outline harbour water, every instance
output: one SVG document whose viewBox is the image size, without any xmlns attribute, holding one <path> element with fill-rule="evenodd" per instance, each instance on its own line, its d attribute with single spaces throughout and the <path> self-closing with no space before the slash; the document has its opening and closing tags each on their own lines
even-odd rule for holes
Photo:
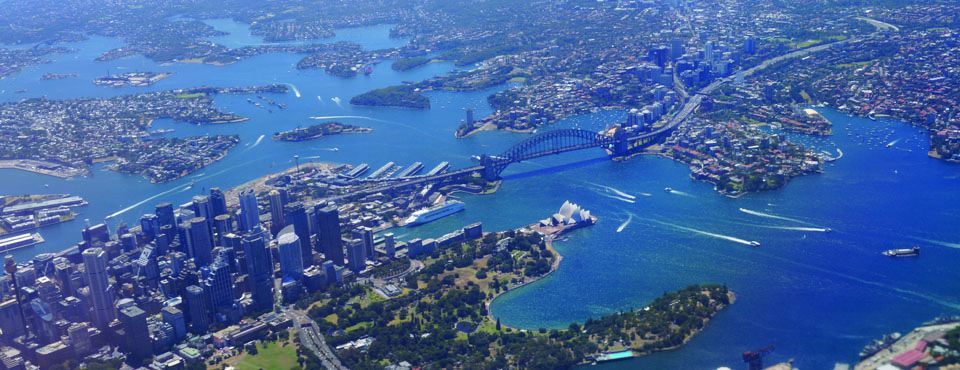
<svg viewBox="0 0 960 370">
<path fill-rule="evenodd" d="M 737 303 L 718 315 L 705 330 L 679 350 L 599 366 L 614 369 L 714 369 L 722 365 L 738 369 L 741 352 L 776 344 L 778 350 L 767 358 L 773 363 L 795 357 L 800 368 L 830 368 L 835 361 L 852 362 L 863 345 L 887 332 L 905 331 L 940 314 L 960 314 L 960 274 L 955 267 L 960 263 L 960 198 L 960 167 L 926 157 L 927 139 L 916 128 L 891 120 L 850 118 L 829 109 L 819 109 L 834 125 L 834 136 L 823 138 L 788 135 L 818 151 L 842 149 L 844 156 L 821 174 L 794 179 L 784 189 L 732 199 L 718 195 L 709 184 L 691 180 L 686 165 L 655 157 L 639 157 L 623 162 L 608 161 L 599 150 L 580 151 L 512 165 L 498 194 L 487 196 L 461 196 L 467 210 L 417 228 L 393 230 L 400 238 L 435 237 L 472 222 L 483 221 L 485 231 L 520 227 L 553 214 L 566 199 L 579 204 L 600 218 L 597 225 L 575 231 L 570 241 L 556 244 L 565 261 L 552 276 L 502 296 L 491 306 L 492 313 L 507 325 L 529 329 L 566 327 L 570 323 L 644 305 L 659 295 L 695 283 L 724 283 L 739 295 Z M 298 71 L 294 67 L 300 55 L 266 54 L 227 66 L 188 64 L 158 65 L 140 56 L 102 63 L 92 61 L 100 52 L 122 45 L 116 39 L 96 38 L 73 45 L 77 53 L 51 56 L 53 63 L 29 68 L 0 82 L 0 101 L 9 102 L 31 97 L 68 98 L 83 96 L 109 96 L 184 87 L 291 83 L 302 93 L 299 99 L 292 93 L 267 96 L 289 108 L 270 112 L 246 102 L 246 95 L 216 96 L 215 103 L 223 109 L 252 119 L 238 124 L 197 126 L 158 120 L 153 129 L 175 128 L 174 136 L 237 133 L 243 141 L 222 160 L 185 178 L 165 184 L 151 184 L 141 177 L 94 169 L 94 177 L 66 180 L 14 170 L 0 170 L 0 194 L 72 193 L 89 201 L 75 221 L 40 229 L 47 242 L 12 253 L 21 262 L 38 253 L 64 249 L 78 242 L 84 217 L 95 223 L 112 214 L 111 229 L 121 220 L 133 224 L 159 202 L 183 203 L 210 186 L 231 187 L 292 166 L 295 153 L 305 160 L 380 166 L 390 160 L 404 166 L 419 161 L 429 168 L 444 160 L 456 168 L 470 165 L 471 154 L 497 154 L 527 135 L 503 132 L 483 132 L 461 140 L 452 136 L 469 106 L 479 118 L 492 112 L 485 99 L 492 91 L 459 93 L 429 92 L 433 108 L 427 111 L 349 106 L 347 101 L 356 94 L 408 80 L 417 81 L 454 69 L 451 63 L 435 63 L 407 72 L 393 72 L 387 62 L 376 65 L 372 75 L 343 80 L 318 70 Z M 272 133 L 320 122 L 309 117 L 323 117 L 375 129 L 371 134 L 332 136 L 313 141 L 292 143 L 270 140 Z M 152 87 L 111 89 L 94 85 L 89 81 L 108 72 L 135 71 L 175 72 Z M 338 36 L 375 49 L 404 42 L 387 38 L 387 26 L 346 30 Z M 599 128 L 624 118 L 622 111 L 604 111 L 561 121 L 553 127 Z M 884 250 L 915 245 L 923 247 L 923 255 L 915 259 L 893 259 L 879 255 Z M 227 25 L 236 43 L 260 42 L 243 28 Z M 40 76 L 46 73 L 79 73 L 77 78 L 40 82 Z M 760 241 L 759 248 L 742 242 Z M 863 136 L 877 138 L 867 145 Z"/>
</svg>

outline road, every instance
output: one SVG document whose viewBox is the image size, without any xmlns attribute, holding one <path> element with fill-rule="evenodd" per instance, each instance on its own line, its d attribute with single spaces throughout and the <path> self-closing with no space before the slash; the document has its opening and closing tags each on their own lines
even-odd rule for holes
<svg viewBox="0 0 960 370">
<path fill-rule="evenodd" d="M 663 126 L 652 132 L 641 135 L 635 138 L 630 138 L 633 140 L 654 135 L 658 135 L 675 128 L 690 116 L 701 103 L 703 97 L 710 94 L 722 85 L 732 80 L 732 75 L 715 81 L 701 89 L 692 97 L 688 99 L 681 110 Z M 744 71 L 744 76 L 748 76 L 769 66 L 784 60 L 800 57 L 812 53 L 827 49 L 835 45 L 851 42 L 858 42 L 876 35 L 872 34 L 865 37 L 857 37 L 853 38 L 820 45 L 796 51 L 776 57 L 768 59 L 758 65 Z M 681 90 L 681 94 L 685 96 L 686 92 Z"/>
<path fill-rule="evenodd" d="M 286 309 L 285 312 L 293 317 L 302 345 L 315 354 L 321 360 L 322 364 L 325 369 L 340 370 L 347 370 L 348 368 L 343 365 L 326 343 L 319 331 L 315 322 L 303 313 L 292 309 Z M 308 322 L 310 324 L 302 327 L 301 322 Z"/>
</svg>

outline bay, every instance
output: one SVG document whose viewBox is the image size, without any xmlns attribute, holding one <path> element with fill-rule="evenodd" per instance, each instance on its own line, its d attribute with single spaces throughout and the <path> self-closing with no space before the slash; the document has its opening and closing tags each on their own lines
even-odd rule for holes
<svg viewBox="0 0 960 370">
<path fill-rule="evenodd" d="M 569 323 L 642 306 L 661 294 L 697 283 L 724 283 L 739 296 L 737 303 L 721 313 L 683 348 L 634 360 L 601 365 L 607 368 L 640 369 L 741 367 L 739 353 L 773 344 L 778 348 L 767 360 L 770 364 L 795 357 L 800 368 L 830 368 L 835 361 L 854 362 L 861 347 L 884 333 L 907 330 L 937 315 L 960 313 L 960 275 L 955 268 L 960 262 L 960 207 L 958 166 L 926 157 L 926 134 L 896 120 L 851 118 L 829 109 L 819 109 L 834 125 L 835 136 L 820 138 L 786 135 L 816 150 L 843 150 L 844 156 L 822 174 L 794 179 L 784 189 L 731 199 L 718 195 L 709 184 L 691 180 L 686 165 L 650 156 L 619 162 L 607 161 L 599 149 L 536 159 L 509 167 L 499 194 L 484 196 L 460 196 L 467 204 L 466 211 L 417 228 L 392 230 L 402 239 L 437 236 L 479 220 L 487 231 L 519 227 L 552 215 L 566 199 L 582 205 L 600 218 L 597 225 L 574 232 L 570 241 L 556 245 L 566 259 L 551 277 L 501 296 L 490 309 L 506 325 L 529 329 L 566 327 Z M 213 98 L 220 108 L 252 119 L 237 124 L 197 126 L 158 119 L 153 128 L 173 128 L 173 135 L 239 134 L 242 142 L 223 159 L 185 178 L 165 184 L 151 184 L 143 178 L 94 168 L 94 177 L 66 180 L 14 170 L 0 170 L 0 194 L 71 193 L 90 201 L 76 221 L 39 230 L 48 242 L 10 253 L 20 262 L 38 253 L 62 250 L 78 242 L 84 217 L 94 223 L 125 209 L 107 223 L 114 229 L 120 220 L 131 224 L 161 201 L 182 204 L 209 187 L 229 188 L 293 165 L 293 154 L 307 160 L 379 166 L 389 161 L 402 165 L 420 161 L 428 168 L 447 160 L 455 168 L 471 166 L 470 155 L 499 153 L 528 135 L 504 132 L 484 132 L 459 140 L 452 135 L 470 106 L 480 118 L 492 112 L 484 99 L 495 90 L 463 93 L 428 92 L 433 108 L 427 111 L 349 106 L 350 97 L 375 88 L 421 80 L 454 69 L 451 63 L 435 63 L 407 72 L 391 71 L 389 61 L 375 65 L 372 75 L 343 80 L 317 70 L 295 70 L 299 55 L 265 54 L 232 65 L 158 64 L 141 57 L 93 63 L 99 53 L 123 45 L 119 40 L 95 37 L 72 45 L 79 52 L 51 56 L 53 63 L 31 67 L 0 82 L 0 101 L 10 102 L 33 97 L 64 98 L 109 96 L 199 86 L 237 86 L 289 82 L 301 92 L 266 96 L 289 107 L 271 111 L 246 103 L 247 95 L 224 95 Z M 323 117 L 375 129 L 371 134 L 334 136 L 308 142 L 290 143 L 270 140 L 272 133 L 319 122 L 309 117 Z M 111 89 L 94 85 L 89 81 L 104 74 L 138 70 L 176 73 L 151 87 Z M 378 26 L 339 31 L 337 39 L 348 39 L 370 48 L 398 46 L 406 41 L 387 38 L 388 27 Z M 623 111 L 603 111 L 564 120 L 549 127 L 601 128 L 624 119 Z M 879 255 L 882 250 L 916 245 L 923 247 L 921 258 L 893 259 Z M 236 42 L 260 42 L 244 28 L 220 21 L 211 24 L 229 31 Z M 38 78 L 45 73 L 79 73 L 79 77 L 45 82 Z M 623 201 L 622 192 L 636 197 L 633 203 Z M 761 242 L 759 248 L 746 245 L 737 240 Z M 831 233 L 812 230 L 830 227 Z"/>
</svg>

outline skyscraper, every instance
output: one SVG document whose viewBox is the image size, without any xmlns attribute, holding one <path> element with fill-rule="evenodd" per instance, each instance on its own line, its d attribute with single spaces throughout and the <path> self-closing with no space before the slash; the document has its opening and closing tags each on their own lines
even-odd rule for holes
<svg viewBox="0 0 960 370">
<path fill-rule="evenodd" d="M 110 240 L 109 237 L 109 230 L 106 224 L 101 223 L 101 224 L 86 227 L 82 229 L 82 237 L 85 242 L 87 242 L 88 247 L 103 246 L 103 244 Z"/>
<path fill-rule="evenodd" d="M 259 226 L 260 215 L 259 214 L 257 199 L 255 194 L 252 189 L 248 189 L 240 193 L 239 197 L 239 201 L 241 212 L 239 219 L 240 228 L 244 231 L 251 232 L 253 228 Z"/>
<path fill-rule="evenodd" d="M 315 207 L 315 218 L 318 225 L 318 248 L 325 256 L 327 260 L 333 261 L 337 265 L 344 266 L 344 254 L 341 242 L 341 234 L 339 216 L 336 206 L 323 206 L 322 204 Z"/>
<path fill-rule="evenodd" d="M 364 250 L 364 254 L 367 259 L 371 259 L 375 256 L 374 252 L 374 248 L 373 233 L 371 229 L 365 226 L 359 226 L 353 233 L 354 239 L 359 239 L 363 242 Z"/>
<path fill-rule="evenodd" d="M 365 264 L 366 258 L 364 245 L 362 240 L 358 239 L 353 239 L 347 244 L 348 260 L 348 266 L 351 271 L 358 273 L 364 270 L 366 265 Z"/>
<path fill-rule="evenodd" d="M 213 309 L 232 306 L 234 302 L 234 289 L 228 261 L 228 254 L 225 250 L 221 250 L 212 264 L 204 268 L 204 288 L 210 298 Z"/>
<path fill-rule="evenodd" d="M 313 259 L 312 248 L 309 228 L 309 219 L 304 206 L 300 201 L 286 205 L 285 210 L 286 215 L 285 218 L 288 224 L 294 226 L 294 231 L 300 240 L 302 260 L 304 267 L 312 265 Z"/>
<path fill-rule="evenodd" d="M 176 226 L 176 221 L 172 204 L 168 202 L 163 202 L 158 204 L 155 209 L 155 214 L 157 215 L 159 224 L 160 226 L 167 225 Z"/>
<path fill-rule="evenodd" d="M 673 60 L 677 60 L 684 54 L 684 50 L 683 41 L 680 39 L 672 39 L 671 44 L 671 55 Z"/>
<path fill-rule="evenodd" d="M 386 255 L 390 258 L 395 258 L 396 256 L 395 242 L 395 238 L 393 233 L 387 233 L 383 235 L 384 237 L 384 246 Z"/>
<path fill-rule="evenodd" d="M 255 303 L 255 311 L 259 311 L 272 309 L 274 301 L 272 276 L 273 272 L 273 262 L 270 254 L 266 246 L 266 242 L 263 236 L 263 232 L 254 232 L 243 235 L 242 245 L 247 266 L 247 273 L 249 277 L 252 296 Z"/>
<path fill-rule="evenodd" d="M 756 54 L 757 50 L 757 43 L 756 39 L 751 36 L 745 36 L 744 40 L 743 51 L 746 54 Z"/>
<path fill-rule="evenodd" d="M 70 342 L 73 347 L 75 354 L 80 357 L 83 357 L 89 354 L 92 349 L 92 344 L 90 339 L 89 328 L 86 323 L 73 323 L 68 329 L 68 335 L 70 339 Z"/>
<path fill-rule="evenodd" d="M 161 310 L 162 320 L 173 327 L 175 335 L 176 341 L 183 340 L 187 335 L 184 314 L 180 310 L 175 307 L 166 307 Z"/>
<path fill-rule="evenodd" d="M 188 252 L 197 266 L 203 266 L 209 264 L 212 259 L 211 255 L 213 247 L 212 238 L 212 234 L 210 230 L 209 224 L 205 218 L 201 217 L 195 217 L 190 220 L 189 229 L 189 236 L 190 240 Z"/>
<path fill-rule="evenodd" d="M 284 209 L 285 203 L 279 191 L 273 190 L 268 193 L 270 207 L 271 221 L 272 221 L 271 232 L 276 234 L 277 233 L 286 226 L 284 215 Z"/>
<path fill-rule="evenodd" d="M 203 288 L 196 285 L 191 285 L 186 288 L 186 299 L 190 315 L 190 328 L 192 333 L 198 334 L 205 333 L 209 326 L 209 320 L 210 308 Z"/>
<path fill-rule="evenodd" d="M 212 217 L 216 218 L 214 217 L 227 213 L 227 209 L 225 197 L 224 193 L 220 189 L 219 187 L 214 187 L 210 189 L 210 194 L 209 199 L 211 207 L 212 213 Z"/>
<path fill-rule="evenodd" d="M 278 236 L 278 248 L 282 277 L 286 279 L 288 277 L 299 280 L 303 273 L 303 267 L 301 245 L 299 238 L 295 233 L 293 225 L 289 225 L 281 230 Z"/>
<path fill-rule="evenodd" d="M 146 319 L 147 315 L 146 312 L 136 306 L 131 306 L 121 310 L 120 315 L 120 320 L 123 326 L 124 334 L 124 343 L 131 356 L 135 363 L 152 355 L 152 343 Z"/>
<path fill-rule="evenodd" d="M 213 215 L 212 205 L 210 204 L 209 197 L 202 195 L 197 195 L 193 197 L 192 203 L 194 211 L 197 217 L 202 217 L 209 220 L 212 220 L 214 216 Z"/>
<path fill-rule="evenodd" d="M 714 60 L 714 42 L 709 40 L 706 44 L 705 49 L 705 58 L 707 62 L 713 62 Z"/>
<path fill-rule="evenodd" d="M 233 227 L 231 218 L 229 214 L 223 214 L 215 216 L 214 220 L 214 224 L 215 232 L 217 233 L 219 245 L 223 246 L 223 240 L 222 240 L 224 236 L 233 232 Z"/>
<path fill-rule="evenodd" d="M 0 304 L 0 331 L 2 331 L 4 338 L 8 338 L 12 339 L 26 334 L 26 326 L 23 320 L 19 304 L 16 299 L 12 298 L 1 303 Z"/>
<path fill-rule="evenodd" d="M 148 240 L 153 240 L 160 231 L 159 218 L 154 214 L 145 214 L 140 217 L 141 232 L 146 235 Z"/>
<path fill-rule="evenodd" d="M 116 319 L 116 314 L 114 304 L 115 298 L 113 288 L 110 283 L 107 271 L 107 254 L 100 248 L 94 247 L 86 250 L 82 253 L 82 257 L 85 268 L 84 274 L 89 286 L 93 311 L 93 319 L 94 325 L 102 330 L 106 330 L 110 322 Z"/>
</svg>

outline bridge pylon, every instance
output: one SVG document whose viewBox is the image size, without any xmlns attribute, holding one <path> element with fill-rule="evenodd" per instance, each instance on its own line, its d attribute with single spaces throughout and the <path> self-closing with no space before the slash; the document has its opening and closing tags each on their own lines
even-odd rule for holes
<svg viewBox="0 0 960 370">
<path fill-rule="evenodd" d="M 490 156 L 483 154 L 480 158 L 480 162 L 483 167 L 483 176 L 485 180 L 490 181 L 494 181 L 499 180 L 499 175 L 493 160 Z"/>
</svg>

